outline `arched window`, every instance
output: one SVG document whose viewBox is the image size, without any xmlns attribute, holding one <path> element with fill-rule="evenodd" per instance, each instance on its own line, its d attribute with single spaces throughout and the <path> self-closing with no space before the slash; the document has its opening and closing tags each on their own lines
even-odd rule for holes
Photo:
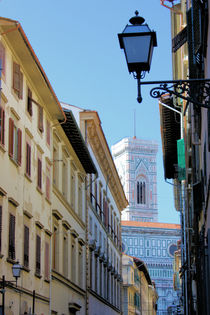
<svg viewBox="0 0 210 315">
<path fill-rule="evenodd" d="M 146 204 L 146 185 L 144 181 L 137 181 L 137 204 Z"/>
</svg>

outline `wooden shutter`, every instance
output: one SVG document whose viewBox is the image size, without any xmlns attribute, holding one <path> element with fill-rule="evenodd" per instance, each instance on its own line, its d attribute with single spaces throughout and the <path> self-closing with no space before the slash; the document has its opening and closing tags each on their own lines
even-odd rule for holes
<svg viewBox="0 0 210 315">
<path fill-rule="evenodd" d="M 48 280 L 49 280 L 49 243 L 47 242 L 45 242 L 45 279 Z"/>
<path fill-rule="evenodd" d="M 11 117 L 10 119 L 9 117 L 9 156 L 12 157 L 13 157 L 13 144 L 14 138 L 13 140 L 14 130 L 14 122 Z"/>
<path fill-rule="evenodd" d="M 2 74 L 5 75 L 5 48 L 1 42 L 0 43 L 0 60 L 1 64 L 0 66 L 2 70 Z"/>
<path fill-rule="evenodd" d="M 10 213 L 9 222 L 9 250 L 8 254 L 11 259 L 15 260 L 15 216 L 11 214 Z"/>
<path fill-rule="evenodd" d="M 21 71 L 20 72 L 20 80 L 19 78 L 20 81 L 19 86 L 20 86 L 18 95 L 20 99 L 23 99 L 23 75 Z"/>
<path fill-rule="evenodd" d="M 41 266 L 41 239 L 39 235 L 37 235 L 36 238 L 36 273 L 39 274 L 40 274 Z"/>
<path fill-rule="evenodd" d="M 18 63 L 13 62 L 13 86 L 14 90 L 18 93 L 19 96 L 20 86 L 20 65 L 16 64 Z"/>
<path fill-rule="evenodd" d="M 47 124 L 47 144 L 50 145 L 50 124 L 48 120 L 46 124 Z"/>
<path fill-rule="evenodd" d="M 24 225 L 24 266 L 27 267 L 29 266 L 29 229 L 28 227 Z"/>
<path fill-rule="evenodd" d="M 17 156 L 17 162 L 20 166 L 21 165 L 22 153 L 22 133 L 21 129 L 18 129 L 18 141 Z"/>
<path fill-rule="evenodd" d="M 5 128 L 5 113 L 4 109 L 0 106 L 0 144 L 4 145 L 5 144 L 4 140 Z"/>
<path fill-rule="evenodd" d="M 0 205 L 0 252 L 1 254 L 2 242 L 2 205 Z"/>
<path fill-rule="evenodd" d="M 29 143 L 26 143 L 26 173 L 30 178 L 31 174 L 31 147 Z"/>
<path fill-rule="evenodd" d="M 46 182 L 46 197 L 49 201 L 50 199 L 50 179 L 48 174 L 47 173 Z"/>
<path fill-rule="evenodd" d="M 38 128 L 42 133 L 44 131 L 43 124 L 43 109 L 39 104 L 38 109 Z"/>
<path fill-rule="evenodd" d="M 41 189 L 42 187 L 42 162 L 38 157 L 38 182 L 37 183 L 39 188 Z"/>
<path fill-rule="evenodd" d="M 31 117 L 33 112 L 32 107 L 32 92 L 28 87 L 28 98 L 27 109 L 30 115 Z"/>
</svg>

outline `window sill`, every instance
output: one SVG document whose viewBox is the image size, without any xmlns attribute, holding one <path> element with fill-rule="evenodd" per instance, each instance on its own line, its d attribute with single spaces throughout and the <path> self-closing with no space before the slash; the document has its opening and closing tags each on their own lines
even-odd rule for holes
<svg viewBox="0 0 210 315">
<path fill-rule="evenodd" d="M 35 274 L 34 274 L 37 278 L 41 279 L 42 277 L 39 273 L 35 272 Z"/>
<path fill-rule="evenodd" d="M 44 279 L 45 282 L 50 283 L 50 280 L 48 279 Z"/>
<path fill-rule="evenodd" d="M 13 157 L 9 156 L 10 159 L 13 164 L 18 168 L 20 166 L 17 162 L 17 161 L 14 160 Z"/>
<path fill-rule="evenodd" d="M 36 188 L 38 192 L 42 195 L 43 195 L 43 191 L 41 190 L 42 189 L 37 186 Z"/>
<path fill-rule="evenodd" d="M 45 198 L 46 200 L 51 206 L 52 204 L 51 200 L 46 197 Z"/>
<path fill-rule="evenodd" d="M 27 271 L 25 272 L 30 272 L 30 269 L 28 267 L 24 266 L 22 266 L 22 270 Z"/>
<path fill-rule="evenodd" d="M 6 151 L 6 150 L 3 144 L 0 143 L 0 149 L 4 154 Z"/>
<path fill-rule="evenodd" d="M 6 260 L 7 262 L 14 265 L 16 262 L 17 264 L 17 261 L 12 259 L 8 257 Z"/>
<path fill-rule="evenodd" d="M 26 173 L 25 172 L 25 176 L 29 182 L 30 181 L 32 184 L 32 180 L 30 176 Z"/>
</svg>

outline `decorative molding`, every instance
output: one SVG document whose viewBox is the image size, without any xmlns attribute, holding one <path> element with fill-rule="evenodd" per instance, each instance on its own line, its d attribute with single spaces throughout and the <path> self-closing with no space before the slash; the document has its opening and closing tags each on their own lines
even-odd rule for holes
<svg viewBox="0 0 210 315">
<path fill-rule="evenodd" d="M 38 228 L 43 229 L 44 227 L 44 225 L 39 221 L 35 221 L 35 224 Z"/>
<path fill-rule="evenodd" d="M 7 194 L 7 193 L 1 186 L 0 188 L 0 196 L 6 196 Z"/>
<path fill-rule="evenodd" d="M 13 206 L 18 207 L 19 205 L 19 204 L 16 200 L 11 197 L 8 197 L 8 202 L 12 204 Z"/>
<path fill-rule="evenodd" d="M 29 212 L 30 211 L 25 210 L 23 210 L 23 214 L 30 219 L 34 216 Z"/>
<path fill-rule="evenodd" d="M 62 220 L 63 217 L 59 211 L 55 209 L 52 210 L 52 215 L 58 220 Z"/>
</svg>

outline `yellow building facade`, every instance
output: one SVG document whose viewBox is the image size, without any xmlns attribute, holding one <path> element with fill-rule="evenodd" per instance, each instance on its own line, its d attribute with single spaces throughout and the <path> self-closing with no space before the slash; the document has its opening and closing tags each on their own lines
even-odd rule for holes
<svg viewBox="0 0 210 315">
<path fill-rule="evenodd" d="M 122 259 L 122 266 L 123 288 L 123 293 L 122 302 L 123 314 L 127 315 L 138 314 L 152 315 L 156 314 L 157 305 L 156 304 L 158 297 L 155 287 L 150 278 L 149 273 L 146 266 L 144 262 L 134 257 L 123 254 Z"/>
<path fill-rule="evenodd" d="M 0 154 L 0 234 L 0 278 L 5 277 L 6 283 L 5 292 L 2 296 L 2 305 L 4 297 L 4 308 L 5 314 L 27 314 L 33 311 L 37 314 L 49 314 L 50 273 L 51 207 L 51 182 L 52 170 L 51 149 L 52 125 L 58 120 L 65 121 L 65 115 L 41 66 L 21 26 L 18 22 L 7 19 L 0 18 L 2 75 L 1 80 L 1 114 L 0 129 L 1 133 Z M 14 288 L 14 284 L 6 281 L 13 281 L 12 266 L 18 260 L 22 267 L 21 276 L 17 283 L 17 288 Z"/>
</svg>

